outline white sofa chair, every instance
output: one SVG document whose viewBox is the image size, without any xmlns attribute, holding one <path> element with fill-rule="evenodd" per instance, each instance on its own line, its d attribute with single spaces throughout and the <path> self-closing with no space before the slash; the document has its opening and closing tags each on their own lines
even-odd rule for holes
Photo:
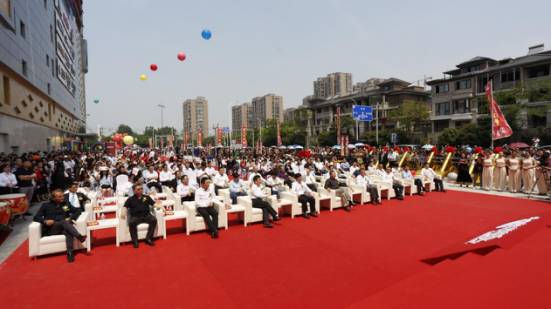
<svg viewBox="0 0 551 309">
<path fill-rule="evenodd" d="M 195 202 L 184 202 L 183 204 L 184 208 L 187 212 L 186 227 L 186 232 L 188 236 L 192 232 L 206 230 L 207 227 L 202 216 L 198 213 L 196 209 Z M 227 229 L 228 227 L 227 213 L 224 204 L 218 200 L 214 200 L 214 206 L 218 213 L 218 227 Z"/>
<path fill-rule="evenodd" d="M 252 198 L 249 196 L 240 196 L 236 199 L 238 200 L 238 205 L 244 209 L 244 225 L 247 226 L 247 224 L 257 222 L 263 222 L 263 213 L 262 209 L 253 207 L 252 204 Z M 269 196 L 270 201 L 269 202 L 271 207 L 277 212 L 279 208 L 275 204 L 276 199 L 275 196 Z M 233 207 L 235 205 L 232 205 L 232 209 Z"/>
<path fill-rule="evenodd" d="M 168 201 L 173 201 L 173 209 L 170 214 L 164 213 L 163 216 L 163 221 L 161 226 L 163 238 L 166 239 L 167 237 L 167 221 L 178 220 L 182 220 L 182 222 L 187 221 L 188 214 L 181 202 L 181 198 L 177 195 L 171 192 L 167 193 Z M 187 225 L 183 226 L 187 229 Z"/>
<path fill-rule="evenodd" d="M 294 218 L 294 216 L 301 215 L 303 214 L 302 209 L 301 203 L 298 202 L 298 196 L 292 191 L 285 191 L 280 194 L 281 199 L 285 201 L 288 201 L 292 203 L 292 205 L 290 208 L 290 212 L 291 218 Z M 314 192 L 313 191 L 313 195 L 315 200 L 315 208 L 319 215 L 320 212 L 320 196 L 318 193 Z"/>
<path fill-rule="evenodd" d="M 32 222 L 28 227 L 29 235 L 29 257 L 34 258 L 38 256 L 55 253 L 64 252 L 67 250 L 66 245 L 66 240 L 64 235 L 42 236 L 42 227 L 40 223 L 36 222 Z M 86 222 L 88 221 L 89 215 L 87 212 L 83 212 L 75 222 L 75 227 L 81 235 L 86 235 Z M 74 243 L 74 250 L 86 249 L 86 246 L 75 238 Z"/>
<path fill-rule="evenodd" d="M 350 190 L 351 197 L 353 201 L 358 202 L 358 201 L 357 197 L 360 196 L 359 202 L 362 204 L 368 203 L 371 201 L 371 197 L 369 193 L 367 192 L 366 187 L 359 185 L 355 182 L 355 178 L 349 178 L 347 181 L 347 185 Z"/>
<path fill-rule="evenodd" d="M 239 196 L 238 198 L 238 202 L 237 204 L 233 204 L 230 196 L 230 192 L 229 189 L 219 189 L 218 192 L 220 200 L 225 204 L 230 205 L 230 209 L 226 209 L 227 215 L 232 214 L 234 213 L 238 215 L 240 219 L 244 221 L 244 226 L 247 226 L 248 221 L 246 220 L 245 206 L 240 203 L 239 202 Z M 226 221 L 226 226 L 230 226 L 229 225 Z M 228 220 L 227 217 L 229 216 L 226 216 L 226 220 Z"/>
<path fill-rule="evenodd" d="M 318 197 L 315 196 L 316 200 L 316 202 L 319 206 L 316 207 L 321 210 L 322 204 L 328 204 L 329 207 L 328 207 L 330 211 L 333 211 L 334 209 L 344 207 L 343 202 L 341 198 L 337 196 L 335 190 L 328 190 L 324 188 L 320 187 L 319 189 L 318 187 Z"/>
<path fill-rule="evenodd" d="M 121 243 L 130 242 L 131 238 L 128 225 L 128 214 L 122 218 L 121 214 L 127 210 L 120 208 L 117 213 L 117 217 L 119 220 L 119 239 Z M 163 232 L 165 228 L 164 224 L 163 211 L 156 209 L 154 214 L 157 220 L 157 226 L 154 235 L 155 239 L 156 238 L 163 236 Z M 147 222 L 137 225 L 138 239 L 145 239 L 147 234 L 148 226 Z"/>
</svg>

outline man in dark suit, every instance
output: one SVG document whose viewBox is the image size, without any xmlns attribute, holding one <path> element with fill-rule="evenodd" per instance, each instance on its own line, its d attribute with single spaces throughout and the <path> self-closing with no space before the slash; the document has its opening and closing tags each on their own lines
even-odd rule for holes
<svg viewBox="0 0 551 309">
<path fill-rule="evenodd" d="M 73 246 L 73 239 L 76 238 L 81 242 L 86 241 L 86 236 L 80 234 L 73 225 L 75 220 L 77 220 L 81 213 L 81 210 L 70 206 L 64 201 L 63 191 L 58 189 L 53 191 L 51 195 L 51 201 L 43 204 L 34 217 L 34 221 L 41 223 L 42 227 L 42 234 L 46 236 L 57 235 L 63 234 L 66 238 L 67 256 L 68 262 L 71 263 L 74 261 Z"/>
<path fill-rule="evenodd" d="M 154 246 L 154 242 L 153 238 L 157 223 L 156 217 L 151 214 L 151 207 L 155 205 L 155 203 L 151 197 L 143 194 L 143 186 L 138 183 L 133 185 L 133 195 L 126 200 L 124 206 L 128 213 L 128 222 L 129 230 L 134 248 L 139 248 L 138 239 L 137 226 L 142 223 L 148 223 L 148 228 L 145 243 L 150 246 Z"/>
<path fill-rule="evenodd" d="M 90 199 L 84 194 L 80 192 L 77 192 L 78 188 L 78 183 L 74 182 L 70 185 L 68 192 L 64 194 L 64 199 L 66 203 L 75 208 L 79 209 L 84 212 L 84 207 L 86 203 L 90 201 Z"/>
</svg>

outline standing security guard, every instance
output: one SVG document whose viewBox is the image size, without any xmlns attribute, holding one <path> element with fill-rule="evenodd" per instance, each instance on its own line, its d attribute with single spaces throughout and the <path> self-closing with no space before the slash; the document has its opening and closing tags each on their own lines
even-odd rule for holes
<svg viewBox="0 0 551 309">
<path fill-rule="evenodd" d="M 140 183 L 133 185 L 133 196 L 128 198 L 123 206 L 129 211 L 128 221 L 128 225 L 134 249 L 139 247 L 137 231 L 137 226 L 142 223 L 148 223 L 148 228 L 145 243 L 150 246 L 154 246 L 153 236 L 157 225 L 157 220 L 151 213 L 151 207 L 155 205 L 155 203 L 152 198 L 146 195 L 143 195 L 143 187 Z M 122 218 L 126 217 L 123 213 Z"/>
<path fill-rule="evenodd" d="M 81 235 L 76 229 L 73 224 L 73 221 L 78 219 L 81 213 L 80 209 L 69 206 L 64 200 L 64 195 L 62 190 L 58 189 L 52 192 L 51 197 L 51 201 L 43 204 L 34 217 L 33 220 L 42 224 L 42 234 L 46 236 L 63 234 L 66 238 L 67 256 L 68 263 L 74 262 L 73 245 L 73 239 L 76 238 L 81 242 L 85 242 L 86 236 Z"/>
</svg>

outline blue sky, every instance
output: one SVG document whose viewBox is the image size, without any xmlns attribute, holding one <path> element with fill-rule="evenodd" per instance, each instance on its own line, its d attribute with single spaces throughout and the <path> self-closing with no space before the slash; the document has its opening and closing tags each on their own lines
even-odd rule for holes
<svg viewBox="0 0 551 309">
<path fill-rule="evenodd" d="M 420 80 L 425 76 L 439 77 L 454 65 L 478 55 L 495 58 L 516 57 L 526 54 L 528 46 L 545 42 L 547 49 L 551 48 L 551 1 L 540 0 L 510 1 L 443 1 L 421 0 L 416 1 L 326 0 L 230 0 L 89 0 L 84 2 L 85 37 L 88 41 L 89 69 L 86 79 L 88 110 L 88 128 L 95 129 L 99 123 L 106 129 L 115 128 L 123 122 L 140 131 L 147 125 L 160 126 L 160 111 L 157 104 L 167 105 L 164 123 L 182 129 L 182 102 L 186 99 L 204 95 L 209 101 L 209 125 L 231 125 L 231 106 L 267 93 L 283 95 L 285 108 L 300 105 L 302 98 L 312 93 L 312 81 L 331 72 L 352 72 L 354 83 L 373 77 L 395 77 L 410 81 Z M 200 35 L 203 28 L 209 28 L 214 35 L 210 41 L 203 40 Z M 179 62 L 175 57 L 180 50 L 188 55 L 186 62 Z M 148 71 L 152 62 L 160 66 L 157 72 Z M 139 80 L 140 73 L 150 77 L 144 82 Z"/>
</svg>

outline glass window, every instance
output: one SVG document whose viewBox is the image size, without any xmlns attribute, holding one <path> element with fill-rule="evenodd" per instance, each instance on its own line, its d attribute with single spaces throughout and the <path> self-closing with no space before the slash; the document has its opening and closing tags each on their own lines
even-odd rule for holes
<svg viewBox="0 0 551 309">
<path fill-rule="evenodd" d="M 456 100 L 453 102 L 454 112 L 455 113 L 459 114 L 463 113 L 467 113 L 471 111 L 470 110 L 469 101 L 466 99 L 462 99 L 460 100 Z"/>
<path fill-rule="evenodd" d="M 511 82 L 515 81 L 520 80 L 520 70 L 518 69 L 514 70 L 513 70 L 501 72 L 501 82 L 503 83 L 507 82 Z"/>
<path fill-rule="evenodd" d="M 24 22 L 20 20 L 20 35 L 24 38 L 26 38 L 26 27 Z"/>
<path fill-rule="evenodd" d="M 436 85 L 435 88 L 435 93 L 444 93 L 449 91 L 449 84 L 447 83 L 443 83 L 445 84 Z"/>
<path fill-rule="evenodd" d="M 461 80 L 456 82 L 456 90 L 468 89 L 471 88 L 471 80 L 469 79 L 464 79 L 466 80 Z"/>
<path fill-rule="evenodd" d="M 539 66 L 530 68 L 527 69 L 527 77 L 530 78 L 536 78 L 546 76 L 548 76 L 550 72 L 550 68 L 549 65 L 543 65 Z"/>
<path fill-rule="evenodd" d="M 445 102 L 441 103 L 436 103 L 435 106 L 435 115 L 449 115 L 450 113 L 450 103 L 448 102 Z"/>
<path fill-rule="evenodd" d="M 27 64 L 25 60 L 22 60 L 22 74 L 25 76 L 27 76 Z"/>
</svg>

